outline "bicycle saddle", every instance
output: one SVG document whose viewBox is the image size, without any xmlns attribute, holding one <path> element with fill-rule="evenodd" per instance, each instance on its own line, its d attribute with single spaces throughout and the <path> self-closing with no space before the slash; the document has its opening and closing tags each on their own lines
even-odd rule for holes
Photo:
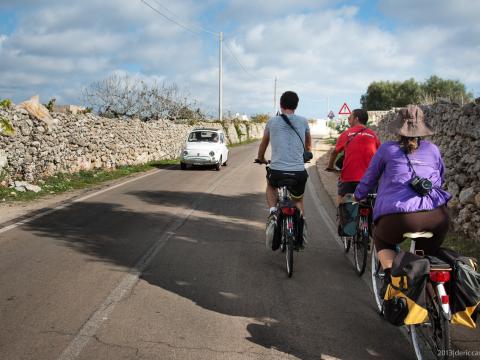
<svg viewBox="0 0 480 360">
<path fill-rule="evenodd" d="M 404 233 L 403 236 L 405 238 L 413 239 L 422 238 L 429 238 L 433 237 L 433 233 L 429 232 L 415 232 L 411 233 Z"/>
</svg>

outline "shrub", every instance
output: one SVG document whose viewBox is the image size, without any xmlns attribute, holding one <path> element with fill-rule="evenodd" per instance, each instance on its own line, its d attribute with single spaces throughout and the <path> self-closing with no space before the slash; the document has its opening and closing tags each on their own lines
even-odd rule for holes
<svg viewBox="0 0 480 360">
<path fill-rule="evenodd" d="M 350 127 L 347 121 L 341 121 L 335 126 L 335 130 L 340 134 L 341 133 Z"/>
<path fill-rule="evenodd" d="M 54 98 L 50 99 L 48 103 L 44 105 L 49 111 L 49 112 L 53 112 L 54 110 L 56 100 L 57 99 Z"/>
<path fill-rule="evenodd" d="M 11 107 L 12 105 L 12 101 L 9 99 L 5 99 L 0 102 L 0 108 L 7 109 Z"/>
<path fill-rule="evenodd" d="M 244 134 L 243 134 L 240 128 L 240 123 L 236 121 L 235 120 L 234 125 L 235 129 L 237 133 L 237 135 L 240 141 L 242 140 L 242 136 L 246 135 Z"/>
<path fill-rule="evenodd" d="M 1 117 L 0 118 L 0 134 L 2 134 L 8 136 L 13 136 L 15 133 L 15 131 L 12 124 L 8 119 Z"/>
<path fill-rule="evenodd" d="M 256 114 L 251 117 L 251 121 L 261 123 L 265 123 L 269 120 L 270 116 L 267 114 Z"/>
</svg>

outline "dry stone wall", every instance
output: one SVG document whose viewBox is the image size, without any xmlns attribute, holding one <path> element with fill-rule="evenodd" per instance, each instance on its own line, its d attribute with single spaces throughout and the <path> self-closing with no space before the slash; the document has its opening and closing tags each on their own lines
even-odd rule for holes
<svg viewBox="0 0 480 360">
<path fill-rule="evenodd" d="M 77 171 L 104 168 L 108 169 L 126 165 L 141 164 L 156 160 L 177 158 L 189 132 L 194 128 L 203 126 L 221 128 L 223 124 L 208 122 L 191 125 L 177 124 L 167 120 L 144 122 L 137 119 L 124 120 L 104 118 L 91 114 L 66 114 L 54 113 L 55 127 L 51 130 L 42 122 L 30 116 L 24 109 L 0 109 L 0 117 L 8 120 L 15 130 L 13 137 L 0 133 L 0 180 L 3 186 L 8 185 L 13 180 L 24 180 L 30 182 L 35 182 L 40 179 L 61 172 L 73 173 Z M 264 124 L 253 123 L 236 125 L 232 123 L 224 125 L 228 141 L 232 143 L 247 140 L 247 133 L 250 138 L 259 138 L 263 135 Z M 235 126 L 239 127 L 242 135 L 240 140 Z"/>
<path fill-rule="evenodd" d="M 436 131 L 430 140 L 440 148 L 446 168 L 446 189 L 454 196 L 448 205 L 451 210 L 454 227 L 457 231 L 461 231 L 477 241 L 480 241 L 480 98 L 475 103 L 471 103 L 461 106 L 457 104 L 442 102 L 429 106 L 423 107 L 426 122 Z M 395 139 L 387 130 L 389 123 L 395 118 L 396 112 L 392 111 L 383 116 L 378 123 L 377 131 L 382 141 Z"/>
</svg>

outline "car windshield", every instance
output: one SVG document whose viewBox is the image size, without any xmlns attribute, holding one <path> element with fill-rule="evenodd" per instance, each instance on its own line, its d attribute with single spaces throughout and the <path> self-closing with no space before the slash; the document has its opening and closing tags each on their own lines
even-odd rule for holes
<svg viewBox="0 0 480 360">
<path fill-rule="evenodd" d="M 218 142 L 219 137 L 218 133 L 210 131 L 193 131 L 195 132 L 191 132 L 188 138 L 188 142 Z"/>
</svg>

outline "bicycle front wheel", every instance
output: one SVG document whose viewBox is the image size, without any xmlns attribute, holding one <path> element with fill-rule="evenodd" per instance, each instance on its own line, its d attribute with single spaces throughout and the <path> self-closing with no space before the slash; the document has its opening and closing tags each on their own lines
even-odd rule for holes
<svg viewBox="0 0 480 360">
<path fill-rule="evenodd" d="M 380 294 L 380 289 L 382 288 L 385 275 L 383 269 L 379 260 L 377 252 L 374 245 L 372 249 L 371 264 L 371 275 L 372 285 L 374 296 L 378 311 L 381 315 L 383 308 L 383 299 Z"/>
<path fill-rule="evenodd" d="M 428 322 L 421 324 L 409 326 L 412 341 L 417 359 L 448 359 L 451 351 L 450 324 L 448 318 L 444 313 L 439 299 L 436 297 L 434 298 L 427 294 L 427 308 L 429 316 Z"/>
<path fill-rule="evenodd" d="M 367 259 L 368 248 L 369 238 L 368 229 L 360 229 L 357 233 L 353 239 L 353 244 L 355 267 L 356 271 L 359 276 L 363 275 L 366 267 Z"/>
<path fill-rule="evenodd" d="M 292 276 L 293 272 L 293 263 L 294 243 L 294 237 L 292 236 L 288 236 L 286 243 L 286 252 L 285 250 L 286 258 L 286 262 L 287 274 L 289 278 Z"/>
</svg>

